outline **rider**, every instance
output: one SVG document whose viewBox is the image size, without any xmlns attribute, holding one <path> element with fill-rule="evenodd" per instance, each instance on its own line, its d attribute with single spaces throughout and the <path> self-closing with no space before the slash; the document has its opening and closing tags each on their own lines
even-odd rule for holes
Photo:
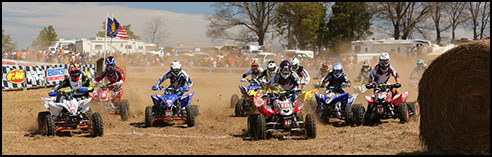
<svg viewBox="0 0 492 157">
<path fill-rule="evenodd" d="M 90 81 L 88 77 L 82 73 L 78 64 L 70 64 L 69 67 L 69 75 L 71 76 L 66 78 L 53 88 L 53 91 L 57 91 L 62 88 L 69 87 L 73 90 L 75 91 L 73 95 L 74 98 L 80 98 L 84 99 L 88 97 L 90 92 L 94 91 L 93 90 L 93 86 Z M 59 101 L 64 99 L 64 96 L 60 95 L 57 95 L 55 102 L 59 102 Z M 88 90 L 88 92 L 82 93 L 78 90 L 85 86 Z"/>
<path fill-rule="evenodd" d="M 116 62 L 113 56 L 109 56 L 106 60 L 106 68 L 100 75 L 96 77 L 94 82 L 93 83 L 93 84 L 97 84 L 99 82 L 105 77 L 108 79 L 109 83 L 109 88 L 112 96 L 113 95 L 121 90 L 120 89 L 125 80 L 125 78 L 123 70 L 116 66 Z M 120 93 L 119 97 L 123 96 Z M 115 100 L 119 100 L 117 99 L 112 99 Z"/>
<path fill-rule="evenodd" d="M 189 76 L 185 71 L 181 69 L 181 65 L 178 60 L 170 63 L 170 71 L 158 79 L 156 83 L 152 88 L 154 91 L 158 89 L 158 86 L 167 79 L 170 79 L 170 84 L 167 88 L 173 88 L 178 89 L 182 91 L 177 94 L 179 96 L 181 95 L 189 89 L 193 84 Z"/>
<path fill-rule="evenodd" d="M 310 77 L 307 71 L 302 67 L 304 66 L 299 66 L 299 59 L 295 58 L 292 58 L 291 62 L 292 64 L 292 71 L 295 71 L 297 75 L 301 78 L 301 83 L 303 89 L 305 85 L 309 83 Z"/>
<path fill-rule="evenodd" d="M 417 78 L 423 77 L 422 76 L 427 67 L 427 64 L 424 63 L 423 59 L 418 59 L 417 61 L 417 65 L 412 72 L 410 76 L 410 79 L 414 79 L 414 77 L 415 79 L 414 74 L 417 74 L 418 76 Z"/>
<path fill-rule="evenodd" d="M 257 79 L 260 74 L 263 71 L 262 68 L 259 68 L 259 65 L 257 60 L 253 60 L 253 62 L 251 64 L 251 69 L 250 69 L 245 73 L 242 75 L 241 81 L 244 82 L 248 81 L 247 80 L 246 77 L 249 75 L 251 75 L 251 79 Z"/>
<path fill-rule="evenodd" d="M 264 82 L 267 82 L 277 74 L 279 70 L 278 69 L 276 66 L 276 65 L 275 61 L 269 61 L 267 65 L 267 69 L 261 72 L 259 76 L 258 75 L 257 79 L 260 79 L 264 77 L 266 81 Z"/>
<path fill-rule="evenodd" d="M 268 90 L 271 85 L 275 85 L 277 84 L 281 86 L 283 90 L 288 91 L 300 91 L 301 89 L 300 79 L 296 73 L 292 71 L 292 64 L 287 60 L 283 60 L 280 64 L 279 69 L 280 67 L 280 72 L 276 74 L 273 78 L 269 80 L 265 87 L 265 91 L 269 91 Z M 290 97 L 292 101 L 296 101 L 294 100 L 297 99 L 297 95 L 293 94 Z M 264 95 L 267 95 L 267 92 L 265 92 Z"/>
<path fill-rule="evenodd" d="M 386 84 L 392 75 L 395 79 L 395 87 L 400 87 L 401 85 L 399 82 L 399 76 L 395 69 L 390 65 L 390 57 L 388 53 L 384 52 L 379 56 L 379 64 L 375 65 L 375 66 L 371 71 L 369 77 L 369 84 L 371 84 L 375 81 L 376 85 L 382 84 Z M 392 94 L 395 95 L 398 93 L 395 88 L 392 88 Z"/>
<path fill-rule="evenodd" d="M 331 71 L 331 67 L 328 66 L 328 64 L 324 63 L 323 62 L 319 72 L 317 73 L 315 78 L 313 79 L 319 79 L 324 77 Z"/>
<path fill-rule="evenodd" d="M 323 87 L 328 81 L 329 83 L 327 87 L 332 86 L 334 86 L 335 87 L 333 92 L 338 93 L 345 93 L 342 87 L 346 85 L 343 84 L 346 83 L 348 88 L 349 87 L 350 87 L 351 82 L 350 81 L 343 72 L 343 69 L 341 64 L 340 63 L 336 63 L 333 67 L 333 70 L 326 75 L 320 82 L 320 86 Z"/>
<path fill-rule="evenodd" d="M 363 62 L 361 70 L 358 76 L 354 81 L 355 82 L 363 81 L 361 82 L 364 84 L 366 84 L 368 81 L 369 77 L 372 67 L 370 66 L 370 62 L 367 60 Z M 362 76 L 362 81 L 361 79 Z"/>
</svg>

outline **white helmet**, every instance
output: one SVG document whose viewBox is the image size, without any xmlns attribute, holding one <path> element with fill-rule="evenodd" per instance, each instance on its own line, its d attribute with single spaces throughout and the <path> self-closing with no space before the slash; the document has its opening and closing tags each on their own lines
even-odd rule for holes
<svg viewBox="0 0 492 157">
<path fill-rule="evenodd" d="M 388 70 L 390 63 L 390 57 L 388 53 L 384 52 L 379 56 L 379 63 L 380 69 L 384 72 L 386 72 Z"/>
<path fill-rule="evenodd" d="M 171 62 L 170 67 L 173 75 L 177 76 L 181 71 L 181 63 L 180 65 L 179 61 L 173 61 L 175 62 Z"/>
<path fill-rule="evenodd" d="M 292 66 L 292 70 L 296 70 L 298 68 L 299 64 L 300 61 L 296 58 L 292 58 L 291 61 Z"/>
<path fill-rule="evenodd" d="M 267 66 L 268 70 L 273 71 L 275 70 L 276 66 L 276 65 L 275 61 L 269 61 L 269 62 Z"/>
<path fill-rule="evenodd" d="M 340 63 L 336 63 L 333 67 L 333 70 L 332 70 L 336 78 L 338 78 L 342 75 L 343 71 L 342 65 Z"/>
</svg>

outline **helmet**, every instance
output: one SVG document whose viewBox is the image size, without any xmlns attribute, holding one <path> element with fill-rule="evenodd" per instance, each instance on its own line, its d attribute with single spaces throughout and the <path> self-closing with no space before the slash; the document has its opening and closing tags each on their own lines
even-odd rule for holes
<svg viewBox="0 0 492 157">
<path fill-rule="evenodd" d="M 170 67 L 171 71 L 174 76 L 177 76 L 181 71 L 181 63 L 180 65 L 179 61 L 173 61 L 175 62 L 171 62 Z"/>
<path fill-rule="evenodd" d="M 369 67 L 370 65 L 370 61 L 369 60 L 365 60 L 362 65 L 362 67 Z"/>
<path fill-rule="evenodd" d="M 295 58 L 292 58 L 291 61 L 292 65 L 292 69 L 295 70 L 296 70 L 299 65 L 299 61 L 300 63 L 299 59 Z"/>
<path fill-rule="evenodd" d="M 275 61 L 269 61 L 267 67 L 269 71 L 274 71 L 276 67 L 276 65 Z"/>
<path fill-rule="evenodd" d="M 342 65 L 340 63 L 336 63 L 333 67 L 333 72 L 336 78 L 338 78 L 342 75 L 343 71 Z"/>
<path fill-rule="evenodd" d="M 254 71 L 252 72 L 257 72 L 258 70 L 259 65 L 257 60 L 253 60 L 253 62 L 251 64 L 251 69 Z"/>
<path fill-rule="evenodd" d="M 417 65 L 423 65 L 424 63 L 423 59 L 418 59 L 417 61 Z"/>
<path fill-rule="evenodd" d="M 111 72 L 114 72 L 116 67 L 116 62 L 113 56 L 109 56 L 106 60 L 106 69 Z"/>
<path fill-rule="evenodd" d="M 292 67 L 291 63 L 287 60 L 283 60 L 280 64 L 280 75 L 285 79 L 287 79 L 291 74 Z"/>
<path fill-rule="evenodd" d="M 390 63 L 390 58 L 388 53 L 384 52 L 382 53 L 381 54 L 379 58 L 379 62 L 380 68 L 383 72 L 386 72 L 388 70 Z"/>
<path fill-rule="evenodd" d="M 321 70 L 324 71 L 328 71 L 328 64 L 324 63 L 322 63 L 322 65 Z"/>
<path fill-rule="evenodd" d="M 69 67 L 69 73 L 72 80 L 77 81 L 79 80 L 81 74 L 80 67 L 79 68 L 78 64 L 70 64 Z"/>
</svg>

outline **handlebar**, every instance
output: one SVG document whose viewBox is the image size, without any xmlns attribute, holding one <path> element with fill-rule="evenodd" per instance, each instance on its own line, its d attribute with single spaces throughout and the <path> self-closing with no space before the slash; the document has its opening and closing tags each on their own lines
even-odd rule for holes
<svg viewBox="0 0 492 157">
<path fill-rule="evenodd" d="M 373 84 L 366 84 L 366 88 L 369 89 L 378 87 L 382 88 L 380 87 L 395 88 L 400 88 L 401 86 L 401 84 L 397 83 L 395 84 L 377 84 L 379 85 Z"/>
</svg>

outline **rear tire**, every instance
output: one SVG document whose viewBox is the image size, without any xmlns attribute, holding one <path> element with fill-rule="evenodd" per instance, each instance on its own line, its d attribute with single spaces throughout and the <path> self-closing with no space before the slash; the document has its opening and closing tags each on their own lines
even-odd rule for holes
<svg viewBox="0 0 492 157">
<path fill-rule="evenodd" d="M 145 127 L 152 127 L 153 125 L 153 117 L 152 106 L 147 106 L 145 109 Z"/>
<path fill-rule="evenodd" d="M 364 121 L 364 107 L 360 104 L 355 104 L 352 106 L 353 120 L 353 125 L 354 123 L 356 127 L 357 126 L 363 125 Z"/>
<path fill-rule="evenodd" d="M 128 107 L 128 101 L 126 100 L 122 100 L 120 103 L 120 111 L 119 113 L 122 121 L 127 121 L 128 119 L 129 108 Z"/>
<path fill-rule="evenodd" d="M 236 102 L 235 109 L 235 115 L 238 117 L 242 116 L 243 114 L 244 105 L 245 101 L 244 99 L 240 99 Z"/>
<path fill-rule="evenodd" d="M 231 97 L 230 106 L 230 108 L 234 108 L 239 98 L 237 94 L 233 94 Z"/>
<path fill-rule="evenodd" d="M 314 116 L 313 114 L 307 114 L 306 117 L 306 123 L 305 123 L 306 134 L 308 138 L 314 138 L 312 139 L 316 138 L 316 125 L 315 121 Z"/>
<path fill-rule="evenodd" d="M 51 115 L 46 115 L 44 119 L 44 128 L 43 135 L 51 136 L 55 136 L 56 134 L 56 127 L 54 119 L 54 117 L 50 114 Z"/>
<path fill-rule="evenodd" d="M 255 120 L 256 118 L 256 129 L 255 127 L 256 134 L 256 138 L 254 138 L 258 140 L 262 139 L 266 139 L 266 124 L 265 117 L 263 115 L 259 114 L 257 114 Z"/>
<path fill-rule="evenodd" d="M 97 136 L 103 136 L 103 122 L 101 116 L 98 112 L 96 112 L 91 116 L 92 118 L 91 120 L 92 124 L 92 128 L 94 129 L 92 133 L 92 136 L 96 137 Z"/>
<path fill-rule="evenodd" d="M 408 122 L 409 118 L 409 114 L 408 105 L 405 103 L 399 105 L 400 117 L 400 123 L 404 123 Z"/>
<path fill-rule="evenodd" d="M 195 124 L 195 115 L 194 110 L 192 106 L 187 106 L 185 110 L 186 110 L 186 118 L 188 127 L 193 127 Z"/>
</svg>

